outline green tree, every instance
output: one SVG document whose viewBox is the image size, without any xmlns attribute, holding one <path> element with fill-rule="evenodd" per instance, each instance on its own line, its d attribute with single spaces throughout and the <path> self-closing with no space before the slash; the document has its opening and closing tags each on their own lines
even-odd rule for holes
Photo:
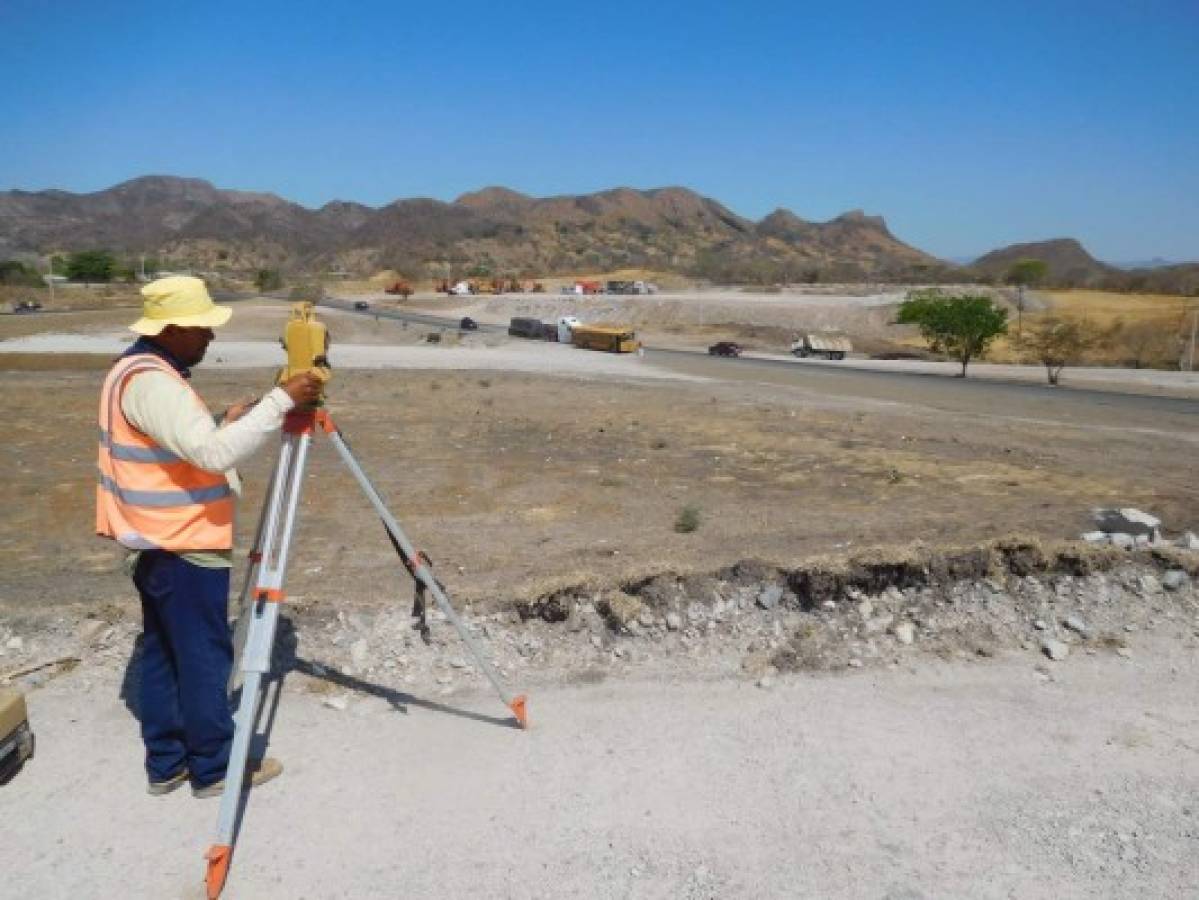
<svg viewBox="0 0 1199 900">
<path fill-rule="evenodd" d="M 66 262 L 65 273 L 70 280 L 88 283 L 106 283 L 111 280 L 116 269 L 116 261 L 112 254 L 104 250 L 88 250 L 73 253 L 69 255 Z"/>
<path fill-rule="evenodd" d="M 1045 261 L 1034 258 L 1024 258 L 1016 261 L 1010 266 L 1005 275 L 1005 283 L 1017 286 L 1017 297 L 1016 301 L 1017 317 L 1017 326 L 1016 341 L 1017 345 L 1021 344 L 1023 335 L 1022 328 L 1022 316 L 1026 307 L 1025 288 L 1036 285 L 1044 279 L 1048 272 L 1048 266 Z"/>
<path fill-rule="evenodd" d="M 260 292 L 264 292 L 279 290 L 283 285 L 283 281 L 281 275 L 278 270 L 272 269 L 258 269 L 254 278 L 254 285 Z"/>
<path fill-rule="evenodd" d="M 17 260 L 0 261 L 0 284 L 23 286 L 27 287 L 42 286 L 42 279 L 36 268 Z"/>
<path fill-rule="evenodd" d="M 962 367 L 960 377 L 965 377 L 969 361 L 984 354 L 993 340 L 1007 331 L 1007 310 L 997 306 L 989 297 L 971 294 L 951 295 L 936 289 L 911 292 L 899 308 L 896 323 L 916 325 L 933 352 L 945 353 L 960 362 Z"/>
</svg>

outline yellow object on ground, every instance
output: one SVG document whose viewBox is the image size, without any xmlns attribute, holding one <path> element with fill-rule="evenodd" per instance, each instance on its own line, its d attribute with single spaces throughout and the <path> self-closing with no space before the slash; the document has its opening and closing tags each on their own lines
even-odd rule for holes
<svg viewBox="0 0 1199 900">
<path fill-rule="evenodd" d="M 0 688 L 0 784 L 10 779 L 27 759 L 33 755 L 34 739 L 28 723 L 27 710 L 24 697 L 20 692 L 6 688 Z"/>
<path fill-rule="evenodd" d="M 580 348 L 620 353 L 636 352 L 641 346 L 632 328 L 621 326 L 586 325 L 573 327 L 571 337 L 573 345 Z"/>
</svg>

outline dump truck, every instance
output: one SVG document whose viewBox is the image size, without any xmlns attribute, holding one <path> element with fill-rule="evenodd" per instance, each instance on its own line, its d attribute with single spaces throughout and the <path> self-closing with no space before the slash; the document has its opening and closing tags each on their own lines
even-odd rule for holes
<svg viewBox="0 0 1199 900">
<path fill-rule="evenodd" d="M 406 300 L 413 292 L 411 284 L 405 280 L 400 279 L 394 282 L 389 286 L 385 288 L 385 293 L 392 295 L 398 295 Z"/>
<path fill-rule="evenodd" d="M 830 360 L 842 360 L 852 349 L 851 341 L 845 334 L 837 332 L 813 332 L 804 334 L 796 339 L 791 346 L 791 353 L 799 358 L 816 357 L 822 356 Z"/>
<path fill-rule="evenodd" d="M 637 352 L 641 346 L 632 328 L 616 325 L 578 325 L 571 330 L 571 341 L 575 347 L 619 353 Z"/>
<path fill-rule="evenodd" d="M 605 293 L 616 295 L 638 295 L 653 294 L 657 292 L 657 286 L 651 283 L 639 280 L 608 280 L 605 286 Z"/>
<path fill-rule="evenodd" d="M 510 320 L 508 334 L 511 336 L 535 339 L 543 339 L 544 326 L 540 319 L 525 317 L 515 317 Z"/>
</svg>

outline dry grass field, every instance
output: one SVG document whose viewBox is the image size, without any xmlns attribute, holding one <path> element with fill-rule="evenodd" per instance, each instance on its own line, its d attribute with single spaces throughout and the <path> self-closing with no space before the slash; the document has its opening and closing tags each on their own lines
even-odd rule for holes
<svg viewBox="0 0 1199 900">
<path fill-rule="evenodd" d="M 592 376 L 545 377 L 492 371 L 424 372 L 340 370 L 331 406 L 365 464 L 457 593 L 479 602 L 504 603 L 574 582 L 617 582 L 666 570 L 709 571 L 749 556 L 790 564 L 815 555 L 912 542 L 972 542 L 1023 529 L 1056 539 L 1083 531 L 1092 505 L 1138 505 L 1160 514 L 1174 527 L 1198 527 L 1193 433 L 1184 418 L 1122 421 L 1114 410 L 1104 423 L 1047 420 L 1031 406 L 950 414 L 931 405 L 824 395 L 818 389 L 738 379 L 735 366 L 726 380 L 675 382 Z M 95 398 L 103 356 L 0 354 L 0 386 L 10 427 L 7 454 L 12 510 L 0 525 L 0 563 L 6 571 L 0 603 L 50 605 L 74 601 L 127 601 L 129 592 L 114 549 L 91 536 Z M 304 565 L 296 567 L 296 593 L 312 593 L 334 571 L 338 589 L 367 603 L 391 596 L 397 584 L 389 549 L 358 492 L 328 447 L 318 444 L 302 530 Z M 268 386 L 269 370 L 230 370 L 210 365 L 197 368 L 195 385 L 215 409 Z M 49 330 L 109 330 L 129 320 L 129 311 L 2 317 L 0 339 L 38 327 Z M 360 344 L 413 341 L 415 330 L 369 316 L 342 316 L 338 338 Z M 285 313 L 283 307 L 242 305 L 225 340 L 272 340 Z M 272 454 L 264 453 L 245 468 L 249 485 L 241 528 L 244 547 Z M 685 507 L 699 510 L 699 527 L 689 534 L 674 529 Z M 513 344 L 537 354 L 537 344 Z"/>
<path fill-rule="evenodd" d="M 1084 290 L 1044 292 L 1052 301 L 1052 313 L 1088 320 L 1099 327 L 1107 327 L 1119 321 L 1129 325 L 1147 322 L 1158 324 L 1165 328 L 1178 328 L 1189 313 L 1199 310 L 1199 298 L 1156 294 L 1130 294 Z"/>
</svg>

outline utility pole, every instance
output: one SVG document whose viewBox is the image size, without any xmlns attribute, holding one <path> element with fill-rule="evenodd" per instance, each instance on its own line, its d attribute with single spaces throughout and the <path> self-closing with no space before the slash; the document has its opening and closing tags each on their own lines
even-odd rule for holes
<svg viewBox="0 0 1199 900">
<path fill-rule="evenodd" d="M 1025 285 L 1019 282 L 1018 287 L 1017 311 L 1018 315 L 1016 344 L 1019 348 L 1022 344 L 1022 318 L 1025 305 Z"/>
<path fill-rule="evenodd" d="M 1196 307 L 1193 316 L 1189 353 L 1188 366 L 1189 371 L 1194 372 L 1196 345 L 1196 336 L 1199 331 L 1199 307 Z"/>
</svg>

